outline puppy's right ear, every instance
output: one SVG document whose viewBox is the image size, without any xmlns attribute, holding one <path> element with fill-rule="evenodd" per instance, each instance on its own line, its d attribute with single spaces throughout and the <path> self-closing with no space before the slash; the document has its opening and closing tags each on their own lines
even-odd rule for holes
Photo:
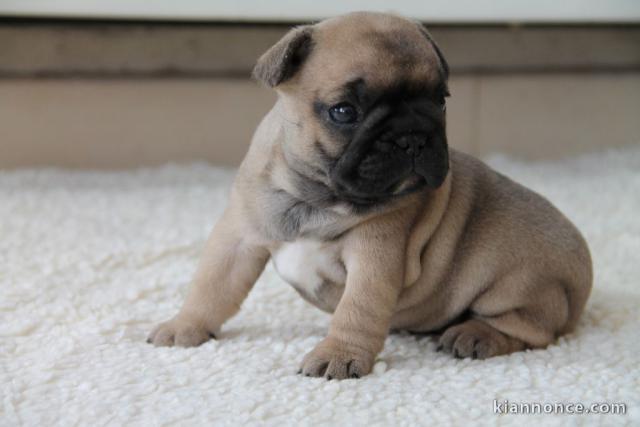
<svg viewBox="0 0 640 427">
<path fill-rule="evenodd" d="M 260 57 L 252 73 L 253 77 L 271 87 L 277 86 L 293 76 L 310 52 L 312 43 L 312 26 L 301 26 L 291 30 L 279 41 Z"/>
</svg>

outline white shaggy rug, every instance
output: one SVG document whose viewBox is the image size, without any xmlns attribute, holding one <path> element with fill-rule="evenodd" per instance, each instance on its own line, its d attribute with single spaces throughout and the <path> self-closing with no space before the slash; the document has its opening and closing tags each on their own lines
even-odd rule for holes
<svg viewBox="0 0 640 427">
<path fill-rule="evenodd" d="M 203 165 L 174 166 L 115 173 L 66 172 L 46 169 L 0 173 L 0 426 L 199 425 L 438 425 L 455 423 L 519 425 L 537 421 L 550 425 L 585 424 L 640 425 L 640 146 L 560 162 L 528 163 L 493 157 L 491 165 L 547 196 L 577 224 L 590 244 L 595 266 L 595 288 L 577 333 L 561 339 L 546 350 L 530 351 L 483 361 L 459 360 L 438 352 L 430 338 L 390 336 L 372 374 L 359 380 L 329 381 L 295 375 L 303 355 L 322 338 L 330 318 L 306 303 L 268 267 L 238 316 L 227 324 L 220 339 L 194 349 L 154 348 L 144 341 L 153 325 L 173 315 L 180 306 L 206 236 L 223 207 L 232 172 Z M 516 403 L 626 403 L 626 415 L 507 415 L 494 412 L 494 399 Z"/>
</svg>

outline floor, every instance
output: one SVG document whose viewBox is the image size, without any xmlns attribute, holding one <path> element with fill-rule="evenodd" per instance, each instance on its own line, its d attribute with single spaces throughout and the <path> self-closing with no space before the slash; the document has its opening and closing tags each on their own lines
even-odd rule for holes
<svg viewBox="0 0 640 427">
<path fill-rule="evenodd" d="M 638 250 L 640 246 L 640 145 L 561 161 L 525 162 L 501 156 L 489 158 L 491 166 L 546 196 L 576 224 L 589 243 L 595 265 L 595 286 L 577 330 L 544 350 L 522 352 L 483 361 L 459 360 L 435 350 L 434 341 L 398 334 L 388 339 L 371 375 L 358 380 L 332 381 L 296 376 L 300 360 L 325 335 L 330 317 L 306 303 L 268 267 L 238 315 L 224 326 L 218 340 L 196 348 L 154 348 L 144 342 L 153 325 L 173 315 L 180 306 L 207 234 L 224 207 L 233 172 L 201 163 L 112 172 L 77 172 L 43 169 L 0 172 L 0 257 L 2 261 L 0 311 L 0 424 L 5 425 L 342 425 L 438 425 L 457 424 L 521 426 L 523 422 L 554 426 L 581 425 L 640 425 L 640 340 L 640 300 Z M 495 403 L 602 403 L 626 405 L 626 414 L 560 415 L 556 414 L 514 415 L 494 412 Z"/>
</svg>

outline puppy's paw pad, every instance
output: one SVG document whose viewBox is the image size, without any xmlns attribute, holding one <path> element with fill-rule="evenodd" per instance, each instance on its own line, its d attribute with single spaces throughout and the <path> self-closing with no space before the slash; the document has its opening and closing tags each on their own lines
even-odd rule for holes
<svg viewBox="0 0 640 427">
<path fill-rule="evenodd" d="M 334 340 L 327 338 L 321 342 L 310 352 L 304 358 L 300 372 L 302 375 L 314 377 L 324 377 L 329 380 L 338 379 L 359 378 L 371 372 L 374 357 L 368 353 L 350 348 L 346 345 L 341 344 Z"/>
<path fill-rule="evenodd" d="M 215 339 L 215 335 L 196 323 L 174 318 L 157 326 L 148 337 L 147 342 L 157 346 L 168 346 L 191 347 L 199 346 L 211 338 Z"/>
</svg>

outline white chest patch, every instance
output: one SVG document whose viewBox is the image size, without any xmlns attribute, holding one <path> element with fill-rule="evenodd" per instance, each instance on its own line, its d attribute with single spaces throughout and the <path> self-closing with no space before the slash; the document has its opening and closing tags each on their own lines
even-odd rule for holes
<svg viewBox="0 0 640 427">
<path fill-rule="evenodd" d="M 312 298 L 317 295 L 319 288 L 328 281 L 342 286 L 346 279 L 346 273 L 342 264 L 339 260 L 339 248 L 333 244 L 304 239 L 300 239 L 290 243 L 284 244 L 271 255 L 276 269 L 282 278 L 300 291 Z"/>
</svg>

